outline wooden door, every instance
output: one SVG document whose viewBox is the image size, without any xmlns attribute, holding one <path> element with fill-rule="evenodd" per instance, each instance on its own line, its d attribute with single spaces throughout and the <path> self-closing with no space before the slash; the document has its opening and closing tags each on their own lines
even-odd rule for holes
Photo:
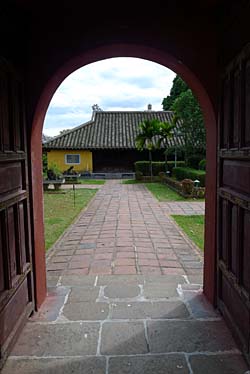
<svg viewBox="0 0 250 374">
<path fill-rule="evenodd" d="M 22 80 L 4 60 L 0 58 L 0 181 L 0 362 L 4 361 L 14 337 L 22 326 L 27 316 L 31 314 L 34 305 L 33 298 L 30 222 L 28 182 L 28 175 L 24 101 L 22 85 Z"/>
<path fill-rule="evenodd" d="M 220 131 L 219 138 L 219 153 L 218 220 L 218 305 L 224 316 L 230 324 L 237 339 L 245 353 L 249 358 L 250 316 L 250 48 L 246 47 L 227 68 L 223 77 L 219 126 Z"/>
</svg>

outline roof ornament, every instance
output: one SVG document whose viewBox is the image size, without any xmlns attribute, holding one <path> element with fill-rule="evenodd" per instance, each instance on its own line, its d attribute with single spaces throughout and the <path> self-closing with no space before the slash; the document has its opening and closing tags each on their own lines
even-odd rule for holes
<svg viewBox="0 0 250 374">
<path fill-rule="evenodd" d="M 102 111 L 102 110 L 99 106 L 98 104 L 94 104 L 93 106 L 92 104 L 92 110 L 95 111 Z"/>
</svg>

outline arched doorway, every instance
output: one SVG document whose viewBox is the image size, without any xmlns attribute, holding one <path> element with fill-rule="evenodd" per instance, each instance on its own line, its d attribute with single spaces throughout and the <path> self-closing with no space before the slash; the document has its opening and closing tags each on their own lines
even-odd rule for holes
<svg viewBox="0 0 250 374">
<path fill-rule="evenodd" d="M 31 137 L 32 172 L 33 190 L 33 207 L 35 224 L 34 227 L 34 236 L 35 248 L 34 252 L 35 268 L 35 279 L 36 301 L 38 308 L 45 296 L 46 289 L 45 282 L 45 270 L 43 222 L 42 205 L 42 184 L 41 161 L 41 137 L 44 119 L 48 105 L 55 91 L 64 79 L 71 73 L 84 65 L 104 59 L 114 57 L 137 57 L 156 62 L 172 70 L 181 76 L 187 83 L 196 95 L 203 110 L 207 134 L 207 179 L 206 183 L 207 187 L 206 210 L 205 247 L 204 286 L 204 290 L 205 294 L 211 303 L 215 304 L 216 300 L 216 188 L 216 146 L 217 142 L 216 137 L 217 132 L 216 127 L 215 112 L 212 101 L 199 80 L 192 71 L 185 66 L 185 64 L 165 52 L 152 48 L 145 47 L 141 45 L 119 44 L 108 45 L 108 46 L 90 50 L 82 55 L 73 58 L 60 68 L 47 83 L 41 95 L 37 105 L 33 121 Z"/>
</svg>

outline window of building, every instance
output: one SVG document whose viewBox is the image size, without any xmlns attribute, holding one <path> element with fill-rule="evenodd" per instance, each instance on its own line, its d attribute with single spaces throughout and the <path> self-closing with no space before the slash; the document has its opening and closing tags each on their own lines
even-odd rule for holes
<svg viewBox="0 0 250 374">
<path fill-rule="evenodd" d="M 68 164 L 80 164 L 80 154 L 66 154 L 65 157 L 65 163 Z"/>
</svg>

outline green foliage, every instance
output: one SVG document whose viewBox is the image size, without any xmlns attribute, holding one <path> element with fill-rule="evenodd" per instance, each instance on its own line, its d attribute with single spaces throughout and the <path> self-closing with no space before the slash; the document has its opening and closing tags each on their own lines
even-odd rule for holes
<svg viewBox="0 0 250 374">
<path fill-rule="evenodd" d="M 202 159 L 199 163 L 199 169 L 202 170 L 206 170 L 206 159 Z"/>
<path fill-rule="evenodd" d="M 149 176 L 150 174 L 150 162 L 148 161 L 139 161 L 135 162 L 135 168 L 136 176 Z M 161 172 L 164 172 L 165 170 L 165 162 L 152 162 L 152 169 L 153 175 L 158 175 L 160 171 Z"/>
<path fill-rule="evenodd" d="M 173 103 L 172 108 L 175 114 L 175 121 L 179 120 L 181 123 L 181 127 L 180 131 L 184 137 L 185 147 L 185 151 L 186 155 L 195 154 L 193 153 L 201 152 L 204 156 L 206 145 L 206 135 L 202 112 L 199 105 L 197 100 L 190 89 L 182 93 Z"/>
<path fill-rule="evenodd" d="M 166 147 L 167 145 L 168 139 L 172 137 L 173 135 L 173 130 L 175 126 L 174 123 L 166 122 L 159 122 L 158 127 L 158 139 L 157 146 L 159 149 L 162 145 Z"/>
<path fill-rule="evenodd" d="M 188 87 L 186 83 L 185 83 L 177 74 L 175 78 L 174 78 L 172 87 L 170 91 L 170 95 L 163 99 L 162 103 L 163 109 L 164 111 L 172 110 L 172 106 L 174 102 L 179 96 L 182 93 L 188 90 Z"/>
<path fill-rule="evenodd" d="M 178 121 L 183 124 L 179 130 L 183 135 L 185 143 L 184 149 L 185 153 L 185 158 L 189 155 L 196 153 L 202 153 L 204 158 L 205 153 L 206 143 L 206 135 L 203 117 L 199 104 L 196 98 L 186 84 L 180 77 L 176 76 L 173 83 L 169 96 L 163 99 L 162 105 L 164 110 L 172 110 L 175 116 L 174 118 L 174 122 Z"/>
<path fill-rule="evenodd" d="M 45 152 L 43 152 L 42 157 L 43 173 L 46 173 L 48 168 L 48 164 L 47 153 Z"/>
<path fill-rule="evenodd" d="M 155 119 L 151 120 L 146 120 L 142 122 L 139 126 L 139 131 L 140 131 L 135 140 L 136 148 L 142 152 L 145 148 L 151 151 L 155 148 L 153 141 L 154 137 L 159 134 L 159 120 Z"/>
<path fill-rule="evenodd" d="M 194 154 L 187 157 L 187 165 L 188 167 L 196 169 L 200 169 L 199 166 L 200 161 L 204 158 L 204 156 L 199 154 Z"/>
<path fill-rule="evenodd" d="M 137 173 L 139 177 L 144 176 L 149 176 L 150 174 L 150 162 L 148 161 L 138 161 L 134 163 L 135 167 L 136 177 Z M 159 161 L 154 161 L 156 162 L 152 162 L 152 167 L 153 175 L 158 177 L 159 173 L 164 172 L 165 174 L 165 162 Z M 171 173 L 175 165 L 175 161 L 168 161 L 167 163 L 168 169 Z M 177 161 L 177 166 L 181 167 L 185 166 L 185 162 L 183 161 Z"/>
<path fill-rule="evenodd" d="M 58 179 L 62 178 L 62 174 L 56 163 L 51 163 L 49 166 L 49 170 L 48 168 L 47 172 L 49 178 L 49 175 L 54 177 L 48 179 Z"/>
<path fill-rule="evenodd" d="M 175 167 L 177 168 L 173 168 L 173 175 L 177 180 L 181 181 L 184 179 L 190 179 L 194 181 L 196 179 L 200 181 L 200 187 L 204 187 L 205 185 L 205 180 L 206 172 L 202 170 L 190 169 L 192 168 Z"/>
<path fill-rule="evenodd" d="M 170 176 L 172 173 L 173 169 L 175 166 L 175 161 L 168 161 L 167 164 L 168 171 L 170 171 Z M 185 161 L 177 161 L 176 164 L 177 167 L 185 167 Z"/>
</svg>

